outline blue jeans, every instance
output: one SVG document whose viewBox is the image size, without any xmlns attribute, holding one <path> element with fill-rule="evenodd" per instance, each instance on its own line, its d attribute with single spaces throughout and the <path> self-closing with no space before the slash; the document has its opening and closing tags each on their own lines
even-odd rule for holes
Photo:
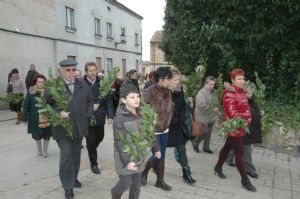
<svg viewBox="0 0 300 199">
<path fill-rule="evenodd" d="M 168 142 L 169 133 L 165 133 L 163 134 L 159 134 L 155 135 L 156 142 L 160 144 L 160 146 L 161 158 L 159 159 L 154 156 L 155 155 L 154 151 L 152 156 L 151 159 L 153 165 L 157 165 L 158 164 L 160 160 L 164 160 L 165 158 L 166 150 Z"/>
</svg>

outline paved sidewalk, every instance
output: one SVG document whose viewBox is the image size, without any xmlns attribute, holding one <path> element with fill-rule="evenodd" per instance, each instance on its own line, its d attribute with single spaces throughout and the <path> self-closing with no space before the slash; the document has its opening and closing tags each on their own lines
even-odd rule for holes
<svg viewBox="0 0 300 199">
<path fill-rule="evenodd" d="M 153 172 L 149 172 L 148 185 L 141 188 L 141 199 L 199 199 L 203 198 L 226 199 L 260 199 L 266 199 L 270 198 L 275 199 L 300 199 L 300 158 L 291 157 L 285 154 L 280 153 L 276 153 L 267 149 L 255 147 L 253 151 L 253 160 L 257 168 L 259 177 L 256 181 L 251 178 L 253 185 L 259 190 L 255 193 L 249 192 L 242 188 L 240 181 L 240 177 L 237 169 L 224 165 L 223 172 L 227 175 L 227 179 L 221 179 L 213 174 L 213 168 L 218 158 L 218 153 L 224 142 L 216 139 L 213 135 L 211 149 L 216 152 L 212 155 L 205 153 L 196 154 L 193 150 L 190 143 L 187 144 L 187 150 L 190 166 L 192 171 L 192 175 L 197 181 L 196 185 L 191 186 L 183 182 L 181 169 L 178 163 L 174 159 L 173 148 L 167 148 L 167 154 L 165 178 L 166 182 L 172 186 L 172 191 L 168 192 L 163 191 L 154 187 L 156 178 Z M 64 198 L 64 192 L 59 181 L 58 172 L 59 151 L 56 142 L 51 140 L 49 148 L 49 158 L 44 158 L 36 156 L 36 148 L 31 136 L 26 133 L 26 124 L 16 125 L 14 120 L 0 122 L 0 158 L 1 162 L 0 183 L 0 199 L 57 199 Z M 102 173 L 99 175 L 92 174 L 89 167 L 89 162 L 86 147 L 82 151 L 82 158 L 79 179 L 82 183 L 83 187 L 79 189 L 75 189 L 75 199 L 110 199 L 110 188 L 117 182 L 117 176 L 114 171 L 112 131 L 110 126 L 106 126 L 106 133 L 104 141 L 98 149 L 100 167 Z M 15 115 L 7 111 L 0 111 L 0 121 Z M 128 191 L 127 193 L 121 198 L 128 198 Z"/>
</svg>

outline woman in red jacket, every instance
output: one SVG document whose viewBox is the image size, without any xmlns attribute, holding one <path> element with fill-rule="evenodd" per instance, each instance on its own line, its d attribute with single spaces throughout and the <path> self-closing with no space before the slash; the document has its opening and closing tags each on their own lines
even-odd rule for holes
<svg viewBox="0 0 300 199">
<path fill-rule="evenodd" d="M 249 106 L 247 98 L 243 89 L 244 83 L 245 82 L 244 77 L 244 71 L 238 68 L 231 71 L 230 76 L 232 82 L 231 89 L 227 90 L 228 89 L 224 90 L 223 102 L 224 112 L 224 121 L 233 118 L 243 118 L 247 121 L 247 125 L 249 125 L 251 121 L 251 115 Z M 226 178 L 222 171 L 222 167 L 226 158 L 228 154 L 231 149 L 235 152 L 235 161 L 240 174 L 242 179 L 241 182 L 242 184 L 247 190 L 255 192 L 256 188 L 252 185 L 246 173 L 243 158 L 243 138 L 245 134 L 244 129 L 240 129 L 235 132 L 228 132 L 228 136 L 224 145 L 219 154 L 219 159 L 214 169 L 216 174 L 221 178 Z"/>
</svg>

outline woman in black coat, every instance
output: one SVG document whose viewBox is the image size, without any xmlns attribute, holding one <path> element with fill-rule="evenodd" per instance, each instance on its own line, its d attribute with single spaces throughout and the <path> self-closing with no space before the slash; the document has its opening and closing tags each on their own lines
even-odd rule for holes
<svg viewBox="0 0 300 199">
<path fill-rule="evenodd" d="M 170 87 L 172 92 L 173 112 L 172 118 L 170 123 L 169 130 L 168 147 L 176 147 L 179 155 L 179 162 L 182 168 L 183 175 L 183 179 L 187 182 L 191 184 L 197 181 L 192 178 L 190 169 L 188 163 L 185 144 L 189 140 L 190 136 L 188 129 L 185 123 L 186 118 L 186 102 L 184 96 L 184 92 L 180 83 L 181 77 L 181 73 L 175 69 L 171 69 L 173 77 L 171 81 L 171 85 Z"/>
<path fill-rule="evenodd" d="M 248 98 L 248 103 L 250 108 L 251 116 L 251 122 L 249 128 L 249 130 L 250 134 L 246 134 L 243 139 L 244 147 L 244 159 L 246 172 L 250 177 L 254 178 L 258 178 L 257 172 L 255 167 L 252 162 L 252 152 L 251 145 L 257 143 L 262 143 L 262 139 L 261 120 L 261 112 L 259 107 L 255 100 L 255 96 L 253 94 L 253 88 L 251 84 L 249 84 L 245 86 L 246 95 Z M 234 154 L 231 152 L 228 156 L 228 164 L 231 166 L 236 166 L 233 162 Z"/>
</svg>

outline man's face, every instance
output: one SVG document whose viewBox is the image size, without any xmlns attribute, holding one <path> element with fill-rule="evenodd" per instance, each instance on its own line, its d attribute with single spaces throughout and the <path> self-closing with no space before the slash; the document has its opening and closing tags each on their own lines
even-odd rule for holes
<svg viewBox="0 0 300 199">
<path fill-rule="evenodd" d="M 75 73 L 75 77 L 78 78 L 82 78 L 81 72 L 78 70 L 76 70 Z"/>
<path fill-rule="evenodd" d="M 75 75 L 76 67 L 74 66 L 68 66 L 66 67 L 62 67 L 61 70 L 61 74 L 64 79 L 68 81 L 72 81 L 75 80 Z"/>
<path fill-rule="evenodd" d="M 91 80 L 95 80 L 97 75 L 97 68 L 95 66 L 91 65 L 87 67 L 87 72 L 86 70 L 87 77 Z"/>
</svg>

